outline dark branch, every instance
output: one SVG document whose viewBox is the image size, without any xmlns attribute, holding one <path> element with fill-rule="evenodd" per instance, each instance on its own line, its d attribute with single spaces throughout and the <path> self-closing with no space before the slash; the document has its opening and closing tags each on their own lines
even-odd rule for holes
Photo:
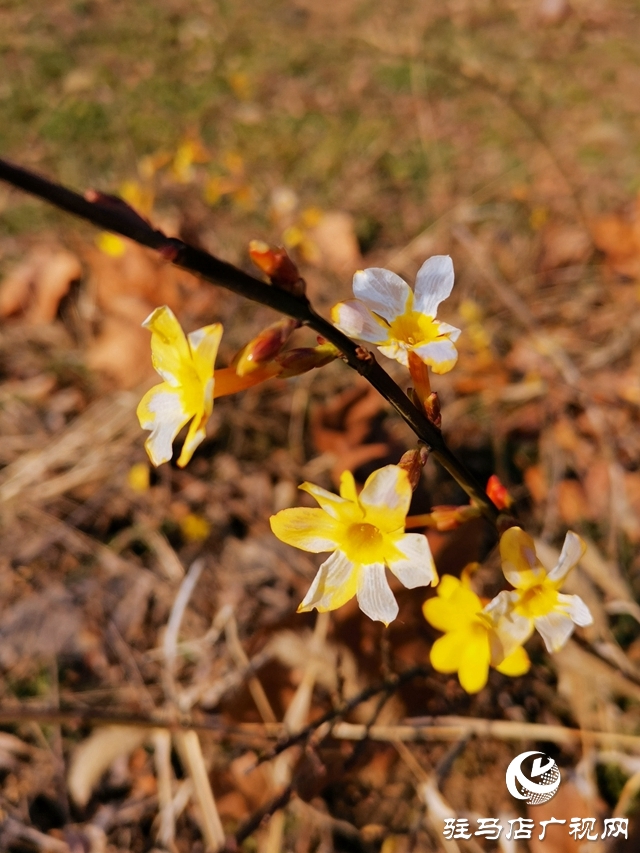
<svg viewBox="0 0 640 853">
<path fill-rule="evenodd" d="M 358 354 L 359 346 L 315 312 L 305 297 L 296 296 L 263 282 L 239 269 L 177 239 L 169 238 L 160 231 L 155 229 L 119 198 L 92 191 L 83 196 L 20 167 L 0 159 L 0 179 L 40 198 L 101 228 L 121 235 L 157 251 L 167 260 L 207 280 L 300 321 L 311 328 L 338 348 L 350 366 L 366 378 L 394 408 L 428 447 L 435 458 L 452 476 L 479 507 L 485 517 L 496 527 L 499 523 L 499 511 L 486 494 L 482 486 L 448 448 L 441 433 L 415 405 L 374 359 L 363 360 Z"/>
</svg>

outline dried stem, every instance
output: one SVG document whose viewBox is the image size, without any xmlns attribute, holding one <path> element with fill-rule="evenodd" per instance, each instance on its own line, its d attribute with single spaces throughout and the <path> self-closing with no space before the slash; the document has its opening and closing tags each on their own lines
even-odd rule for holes
<svg viewBox="0 0 640 853">
<path fill-rule="evenodd" d="M 339 349 L 349 365 L 368 380 L 395 409 L 431 451 L 432 455 L 451 475 L 478 506 L 487 520 L 498 528 L 500 513 L 475 477 L 455 456 L 448 447 L 439 429 L 413 404 L 402 390 L 372 357 L 362 358 L 363 349 L 315 312 L 305 296 L 297 296 L 270 285 L 203 251 L 174 238 L 169 238 L 151 225 L 123 202 L 115 197 L 93 192 L 83 196 L 27 170 L 0 159 L 0 179 L 40 198 L 99 227 L 121 235 L 159 252 L 166 260 L 207 280 L 295 319 L 311 328 Z"/>
</svg>

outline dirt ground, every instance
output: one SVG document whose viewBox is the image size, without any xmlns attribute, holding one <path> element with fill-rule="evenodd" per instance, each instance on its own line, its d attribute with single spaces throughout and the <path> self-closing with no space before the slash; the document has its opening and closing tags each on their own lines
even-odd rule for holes
<svg viewBox="0 0 640 853">
<path fill-rule="evenodd" d="M 359 267 L 384 266 L 410 280 L 430 254 L 451 254 L 457 281 L 442 318 L 462 329 L 457 368 L 436 380 L 447 443 L 483 483 L 496 472 L 515 500 L 514 511 L 551 565 L 569 528 L 588 541 L 588 554 L 566 588 L 587 601 L 595 621 L 553 658 L 531 639 L 532 670 L 516 680 L 492 671 L 487 687 L 473 697 L 428 664 L 435 632 L 420 610 L 431 591 L 395 588 L 401 615 L 388 629 L 367 619 L 352 601 L 328 617 L 295 613 L 321 559 L 284 545 L 270 533 L 269 515 L 302 502 L 297 486 L 305 479 L 335 490 L 341 470 L 351 469 L 359 482 L 412 447 L 412 431 L 341 361 L 295 379 L 276 380 L 216 402 L 206 438 L 187 467 L 149 465 L 134 409 L 154 379 L 144 318 L 158 305 L 169 304 L 188 331 L 218 320 L 225 330 L 217 364 L 228 365 L 239 348 L 276 317 L 272 312 L 173 268 L 142 248 L 98 231 L 0 184 L 0 847 L 6 853 L 122 853 L 206 851 L 221 826 L 230 850 L 406 853 L 623 851 L 637 848 L 640 727 L 640 4 L 635 0 L 468 0 L 340 3 L 70 0 L 40 4 L 3 0 L 0 4 L 0 155 L 82 191 L 89 187 L 121 195 L 160 228 L 252 272 L 247 247 L 252 238 L 287 246 L 307 280 L 310 299 L 321 314 L 351 295 L 351 277 Z M 446 840 L 444 818 L 548 819 L 630 817 L 629 838 L 581 842 L 555 826 L 542 841 Z M 478 519 L 448 533 L 428 532 L 441 576 L 479 560 L 481 592 L 492 596 L 501 586 L 495 534 Z M 505 789 L 504 771 L 515 754 L 539 748 L 557 760 L 564 783 L 551 804 L 524 810 Z M 430 459 L 412 504 L 412 514 L 468 502 L 462 490 Z M 275 757 L 274 747 L 311 723 L 299 741 Z M 381 359 L 398 382 L 408 384 L 399 366 Z M 304 329 L 295 341 L 314 343 Z"/>
</svg>

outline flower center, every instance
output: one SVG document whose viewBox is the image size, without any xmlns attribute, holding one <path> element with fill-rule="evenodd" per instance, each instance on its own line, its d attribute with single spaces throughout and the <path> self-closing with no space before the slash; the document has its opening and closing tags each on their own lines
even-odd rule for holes
<svg viewBox="0 0 640 853">
<path fill-rule="evenodd" d="M 377 562 L 384 562 L 384 537 L 376 526 L 363 522 L 349 524 L 346 530 L 342 549 L 349 558 L 355 562 L 365 564 Z"/>
<path fill-rule="evenodd" d="M 532 618 L 543 616 L 553 611 L 557 605 L 558 592 L 554 587 L 549 584 L 538 584 L 521 593 L 520 599 L 515 609 L 527 617 Z"/>
<path fill-rule="evenodd" d="M 408 311 L 394 319 L 390 326 L 390 337 L 403 342 L 410 346 L 417 346 L 439 338 L 439 324 L 431 317 L 416 311 Z"/>
</svg>

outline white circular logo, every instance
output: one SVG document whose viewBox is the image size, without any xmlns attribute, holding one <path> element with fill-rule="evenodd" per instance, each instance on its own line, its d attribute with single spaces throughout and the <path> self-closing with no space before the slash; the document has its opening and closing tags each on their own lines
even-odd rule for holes
<svg viewBox="0 0 640 853">
<path fill-rule="evenodd" d="M 529 751 L 520 754 L 513 759 L 506 770 L 506 784 L 510 794 L 515 798 L 525 800 L 531 805 L 537 805 L 549 801 L 557 792 L 561 779 L 559 768 L 553 759 L 539 751 Z M 523 761 L 532 756 L 543 756 L 534 759 L 532 765 L 529 779 L 522 770 Z"/>
</svg>

